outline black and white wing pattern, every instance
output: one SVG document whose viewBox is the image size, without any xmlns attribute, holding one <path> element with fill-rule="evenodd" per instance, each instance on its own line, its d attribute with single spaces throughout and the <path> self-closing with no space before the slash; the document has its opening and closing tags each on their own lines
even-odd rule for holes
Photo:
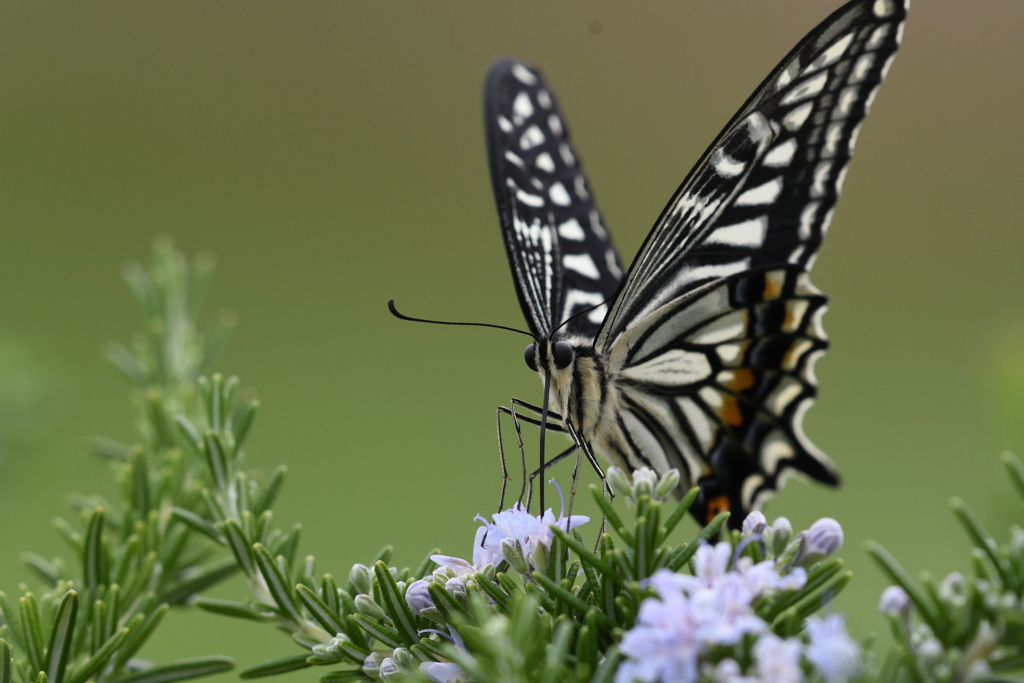
<svg viewBox="0 0 1024 683">
<path fill-rule="evenodd" d="M 594 202 L 570 139 L 565 119 L 539 71 L 514 60 L 501 60 L 492 65 L 485 84 L 484 115 L 491 176 L 503 237 L 521 306 L 534 337 L 545 338 L 564 321 L 588 308 L 599 307 L 569 322 L 566 331 L 594 338 L 607 312 L 607 306 L 598 306 L 615 295 L 623 275 L 619 259 Z"/>
<path fill-rule="evenodd" d="M 595 351 L 607 354 L 623 400 L 621 427 L 627 441 L 617 455 L 634 468 L 648 464 L 660 470 L 675 465 L 703 488 L 699 508 L 710 517 L 718 510 L 746 511 L 757 507 L 789 474 L 802 473 L 827 483 L 838 482 L 832 463 L 802 435 L 801 419 L 817 393 L 812 364 L 828 344 L 819 322 L 826 301 L 806 277 L 832 217 L 860 127 L 891 64 L 902 37 L 906 8 L 905 0 L 855 0 L 844 5 L 805 37 L 761 84 L 702 157 L 670 201 L 645 242 L 596 339 Z"/>
</svg>

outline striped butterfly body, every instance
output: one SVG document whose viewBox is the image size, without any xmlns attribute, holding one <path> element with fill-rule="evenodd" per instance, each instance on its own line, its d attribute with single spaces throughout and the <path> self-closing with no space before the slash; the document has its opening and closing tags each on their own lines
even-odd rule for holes
<svg viewBox="0 0 1024 683">
<path fill-rule="evenodd" d="M 727 509 L 736 525 L 794 474 L 834 485 L 839 481 L 833 464 L 805 437 L 800 423 L 818 391 L 813 366 L 829 344 L 820 322 L 827 300 L 807 277 L 831 219 L 861 125 L 899 47 L 906 14 L 905 0 L 852 0 L 807 35 L 764 80 L 710 146 L 669 201 L 625 275 L 569 139 L 565 119 L 539 71 L 518 61 L 502 60 L 493 65 L 486 81 L 484 112 L 491 175 L 501 229 L 521 307 L 535 341 L 528 347 L 526 361 L 549 387 L 552 417 L 582 447 L 625 469 L 680 470 L 680 492 L 696 484 L 702 491 L 691 510 L 702 524 Z"/>
</svg>

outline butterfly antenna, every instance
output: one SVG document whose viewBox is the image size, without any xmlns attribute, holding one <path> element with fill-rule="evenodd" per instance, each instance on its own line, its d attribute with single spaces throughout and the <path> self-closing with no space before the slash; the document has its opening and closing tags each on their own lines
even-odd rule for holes
<svg viewBox="0 0 1024 683">
<path fill-rule="evenodd" d="M 611 297 L 595 305 L 585 309 L 563 321 L 552 333 L 563 327 L 573 320 L 594 310 L 606 304 L 613 302 L 618 296 L 625 284 L 627 278 L 623 277 L 619 286 Z"/>
<path fill-rule="evenodd" d="M 473 326 L 494 328 L 519 333 L 527 336 L 533 338 L 531 333 L 518 329 L 500 325 L 483 323 L 442 321 L 436 320 L 418 318 L 407 316 L 399 312 L 396 307 L 392 297 L 388 303 L 388 308 L 392 315 L 399 319 L 409 321 L 442 325 L 465 326 Z"/>
</svg>

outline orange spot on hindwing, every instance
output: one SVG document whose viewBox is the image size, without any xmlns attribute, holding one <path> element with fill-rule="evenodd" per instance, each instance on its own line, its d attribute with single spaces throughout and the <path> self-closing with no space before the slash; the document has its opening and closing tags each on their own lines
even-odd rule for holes
<svg viewBox="0 0 1024 683">
<path fill-rule="evenodd" d="M 709 500 L 707 509 L 706 518 L 704 524 L 709 524 L 717 516 L 722 512 L 729 511 L 730 507 L 728 497 L 724 494 L 715 497 Z"/>
</svg>

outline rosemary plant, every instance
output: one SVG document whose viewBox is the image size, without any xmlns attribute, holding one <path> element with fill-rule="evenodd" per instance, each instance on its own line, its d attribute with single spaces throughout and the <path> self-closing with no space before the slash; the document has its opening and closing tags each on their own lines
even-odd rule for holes
<svg viewBox="0 0 1024 683">
<path fill-rule="evenodd" d="M 272 509 L 286 479 L 283 465 L 262 478 L 245 469 L 244 446 L 259 405 L 239 398 L 239 379 L 206 373 L 232 324 L 223 316 L 203 335 L 195 321 L 213 267 L 211 258 L 187 260 L 166 241 L 158 241 L 153 267 L 129 266 L 124 274 L 147 319 L 146 331 L 129 347 L 114 346 L 109 357 L 132 383 L 140 440 L 136 446 L 98 440 L 94 450 L 109 461 L 124 494 L 117 504 L 90 495 L 76 498 L 81 525 L 58 520 L 57 527 L 80 562 L 75 574 L 65 561 L 26 554 L 23 559 L 47 588 L 38 595 L 26 591 L 15 601 L 0 593 L 0 683 L 165 683 L 227 670 L 235 665 L 227 657 L 204 657 L 151 665 L 135 656 L 170 607 L 192 605 L 217 614 L 271 624 L 288 634 L 299 650 L 241 672 L 246 679 L 315 667 L 322 683 L 358 680 L 517 682 L 680 682 L 1004 681 L 1024 667 L 1024 529 L 1013 527 L 1008 544 L 998 545 L 962 500 L 952 506 L 975 545 L 973 579 L 953 573 L 941 582 L 926 574 L 916 584 L 887 552 L 873 543 L 867 549 L 894 582 L 879 602 L 897 642 L 887 654 L 865 653 L 829 605 L 852 578 L 837 554 L 843 543 L 842 527 L 827 517 L 796 534 L 785 517 L 769 522 L 760 512 L 749 515 L 739 531 L 723 532 L 724 512 L 686 544 L 668 540 L 698 494 L 694 488 L 677 503 L 670 498 L 680 474 L 608 470 L 614 504 L 596 486 L 590 489 L 609 531 L 587 541 L 587 517 L 530 513 L 518 505 L 480 521 L 467 559 L 433 552 L 414 568 L 392 566 L 390 546 L 338 576 L 317 572 L 313 556 L 298 557 L 300 527 L 277 527 Z M 247 579 L 249 595 L 236 600 L 205 598 L 200 592 L 239 570 Z M 1024 495 L 1024 464 L 1008 453 L 1003 459 L 1018 490 Z"/>
</svg>

